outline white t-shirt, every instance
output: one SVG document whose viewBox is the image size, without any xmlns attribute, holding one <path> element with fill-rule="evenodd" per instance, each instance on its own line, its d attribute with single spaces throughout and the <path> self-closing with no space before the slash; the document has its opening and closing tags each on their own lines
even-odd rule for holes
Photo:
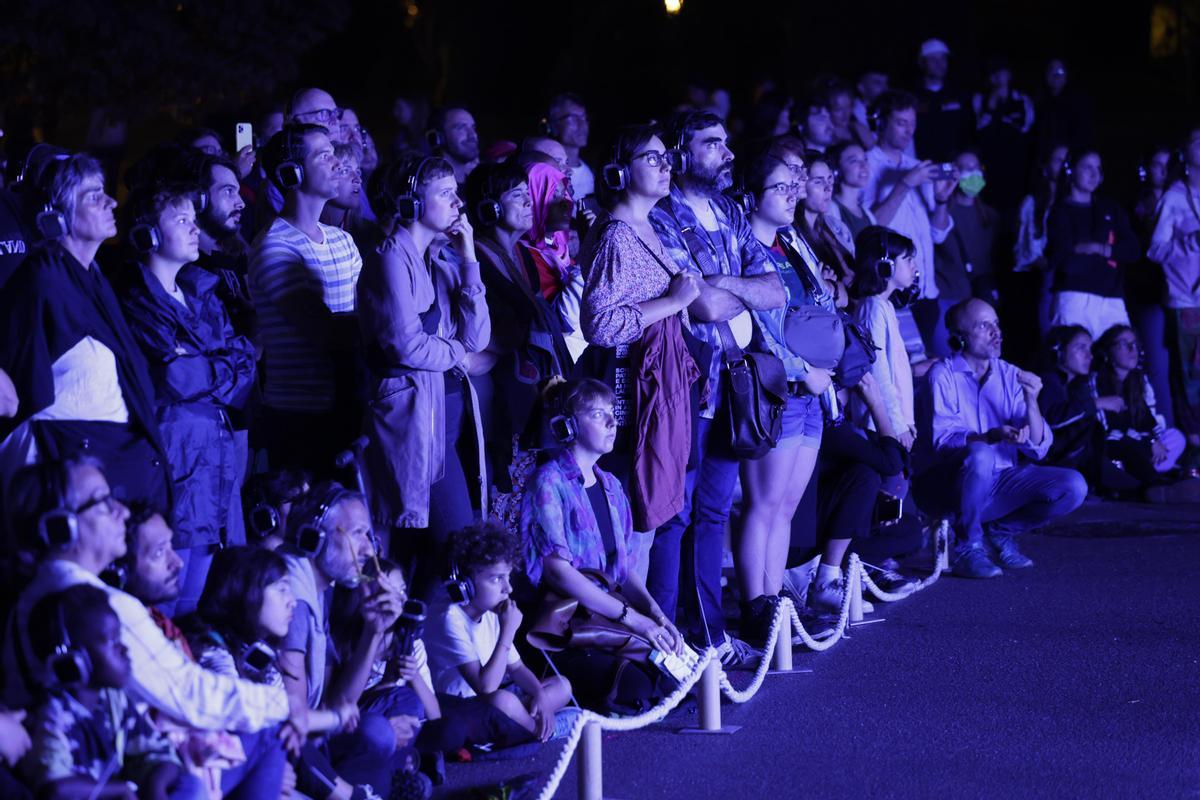
<svg viewBox="0 0 1200 800">
<path fill-rule="evenodd" d="M 433 674 L 435 691 L 466 698 L 473 697 L 477 694 L 463 677 L 458 667 L 463 664 L 478 662 L 482 667 L 492 657 L 500 636 L 500 619 L 494 611 L 485 612 L 478 622 L 472 620 L 461 605 L 452 605 L 430 620 L 425 632 L 431 670 Z M 520 663 L 520 658 L 514 647 L 509 649 L 507 664 L 511 667 Z"/>
</svg>

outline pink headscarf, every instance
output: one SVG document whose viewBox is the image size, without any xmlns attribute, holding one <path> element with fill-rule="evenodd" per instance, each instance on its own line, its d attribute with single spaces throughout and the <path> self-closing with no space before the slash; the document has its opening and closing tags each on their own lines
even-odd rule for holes
<svg viewBox="0 0 1200 800">
<path fill-rule="evenodd" d="M 553 232 L 551 244 L 546 242 L 546 226 L 549 206 L 553 202 L 557 188 L 566 184 L 567 176 L 555 166 L 544 163 L 532 163 L 527 168 L 527 177 L 532 203 L 533 226 L 526 236 L 531 245 L 542 251 L 558 269 L 563 283 L 567 283 L 571 262 L 568 246 L 569 239 L 566 231 Z"/>
</svg>

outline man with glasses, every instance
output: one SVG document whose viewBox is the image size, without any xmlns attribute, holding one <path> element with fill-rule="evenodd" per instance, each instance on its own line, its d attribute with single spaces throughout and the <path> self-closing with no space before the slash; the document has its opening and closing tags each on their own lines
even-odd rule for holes
<svg viewBox="0 0 1200 800">
<path fill-rule="evenodd" d="M 320 222 L 321 212 L 340 189 L 334 146 L 322 126 L 291 123 L 269 141 L 261 154 L 265 171 L 285 197 L 281 215 L 253 242 L 248 278 L 258 318 L 264 365 L 262 432 L 273 466 L 300 466 L 324 475 L 332 469 L 333 456 L 351 442 L 358 428 L 349 354 L 358 341 L 354 294 L 363 258 L 348 232 Z M 339 368 L 348 370 L 339 381 Z"/>
<path fill-rule="evenodd" d="M 127 690 L 134 700 L 148 704 L 170 718 L 204 730 L 258 731 L 285 720 L 290 713 L 284 688 L 230 678 L 207 671 L 183 655 L 179 648 L 165 637 L 146 607 L 132 595 L 104 583 L 99 576 L 117 559 L 127 555 L 125 523 L 130 512 L 114 498 L 99 462 L 90 457 L 73 457 L 65 460 L 44 462 L 27 467 L 14 478 L 8 498 L 12 513 L 13 528 L 23 545 L 40 556 L 35 578 L 20 596 L 6 632 L 4 651 L 5 703 L 12 708 L 23 707 L 37 684 L 42 665 L 33 663 L 27 628 L 30 610 L 43 596 L 81 583 L 103 589 L 121 624 L 121 642 L 128 651 L 133 672 Z"/>
<path fill-rule="evenodd" d="M 547 109 L 546 124 L 547 133 L 561 144 L 566 152 L 570 178 L 575 198 L 579 200 L 585 199 L 595 193 L 595 181 L 593 171 L 581 158 L 580 152 L 582 148 L 587 146 L 589 135 L 589 120 L 582 98 L 572 93 L 563 93 L 552 99 Z"/>
<path fill-rule="evenodd" d="M 779 274 L 769 268 L 769 261 L 739 206 L 721 193 L 731 185 L 733 156 L 723 120 L 709 111 L 680 112 L 672 121 L 670 143 L 680 146 L 681 170 L 673 171 L 671 191 L 651 213 L 650 220 L 665 248 L 681 270 L 702 275 L 704 279 L 699 297 L 688 306 L 694 336 L 706 345 L 711 356 L 699 365 L 702 379 L 700 417 L 693 426 L 699 455 L 686 477 L 684 509 L 656 531 L 646 586 L 669 618 L 674 619 L 679 597 L 681 546 L 686 530 L 692 526 L 691 569 L 699 602 L 701 626 L 692 636 L 698 643 L 715 645 L 725 666 L 744 666 L 754 663 L 760 655 L 746 644 L 727 635 L 722 611 L 720 583 L 725 525 L 732 503 L 739 462 L 730 450 L 729 428 L 715 423 L 726 415 L 727 364 L 722 354 L 722 336 L 717 323 L 726 323 L 740 347 L 749 346 L 753 328 L 748 309 L 761 310 L 780 307 L 787 299 Z"/>
<path fill-rule="evenodd" d="M 1021 569 L 1034 563 L 1017 548 L 1016 536 L 1075 510 L 1087 495 L 1087 482 L 1076 470 L 1030 464 L 1045 457 L 1053 438 L 1050 426 L 1044 422 L 1037 400 L 1043 384 L 1038 375 L 1020 369 L 1000 358 L 1002 335 L 995 309 L 983 300 L 973 298 L 953 305 L 946 316 L 955 355 L 934 365 L 929 374 L 933 406 L 932 445 L 941 462 L 918 477 L 917 490 L 923 507 L 956 511 L 958 537 L 954 573 L 963 577 L 988 578 L 1000 575 L 1003 568 Z"/>
</svg>

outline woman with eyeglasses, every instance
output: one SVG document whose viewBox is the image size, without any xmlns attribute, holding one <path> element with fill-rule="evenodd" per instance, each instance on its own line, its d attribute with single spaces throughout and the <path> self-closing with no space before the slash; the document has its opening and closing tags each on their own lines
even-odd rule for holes
<svg viewBox="0 0 1200 800">
<path fill-rule="evenodd" d="M 616 136 L 611 162 L 602 169 L 602 179 L 611 204 L 608 217 L 594 225 L 582 248 L 580 261 L 586 278 L 581 307 L 581 328 L 595 358 L 581 362 L 589 375 L 617 388 L 614 410 L 618 432 L 616 446 L 628 464 L 623 468 L 609 459 L 608 467 L 626 481 L 631 495 L 635 530 L 652 531 L 682 508 L 692 420 L 692 390 L 700 371 L 689 352 L 683 333 L 688 324 L 687 307 L 701 294 L 698 275 L 681 271 L 665 249 L 648 217 L 655 204 L 670 193 L 672 163 L 657 127 L 651 124 L 626 127 Z M 639 429 L 636 443 L 630 434 Z"/>
<path fill-rule="evenodd" d="M 792 265 L 796 246 L 793 230 L 798 203 L 806 191 L 786 162 L 770 151 L 751 158 L 743 174 L 743 184 L 754 200 L 749 218 L 751 229 L 782 277 L 788 303 L 776 309 L 752 312 L 765 345 L 785 364 L 789 393 L 784 412 L 781 436 L 777 446 L 759 460 L 744 460 L 740 467 L 743 492 L 743 510 L 734 563 L 741 597 L 742 637 L 753 645 L 761 646 L 767 639 L 782 586 L 791 538 L 791 523 L 814 470 L 822 437 L 824 414 L 820 398 L 831 385 L 832 371 L 809 364 L 790 349 L 785 338 L 785 321 L 790 308 L 820 303 L 832 310 L 832 297 L 814 279 L 806 264 Z"/>
</svg>

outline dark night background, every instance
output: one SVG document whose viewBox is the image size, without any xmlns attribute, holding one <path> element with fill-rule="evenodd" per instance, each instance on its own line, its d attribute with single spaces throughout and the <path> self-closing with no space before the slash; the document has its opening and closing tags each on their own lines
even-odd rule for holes
<svg viewBox="0 0 1200 800">
<path fill-rule="evenodd" d="M 257 120 L 270 101 L 281 102 L 299 85 L 316 84 L 330 90 L 341 105 L 355 106 L 385 155 L 394 126 L 389 113 L 396 94 L 464 102 L 476 112 L 482 141 L 531 134 L 548 96 L 568 88 L 586 96 L 593 121 L 593 150 L 615 124 L 662 116 L 682 98 L 685 83 L 699 79 L 731 91 L 735 116 L 747 112 L 755 84 L 767 76 L 791 90 L 819 72 L 853 78 L 872 63 L 890 71 L 893 87 L 913 84 L 918 43 L 931 35 L 944 39 L 954 52 L 950 77 L 962 89 L 982 85 L 981 67 L 988 56 L 1009 56 L 1018 88 L 1037 94 L 1046 58 L 1060 55 L 1069 63 L 1072 84 L 1091 95 L 1112 190 L 1130 180 L 1141 153 L 1154 142 L 1173 142 L 1191 119 L 1200 0 L 1097 2 L 1029 0 L 962 2 L 822 3 L 685 0 L 680 14 L 667 15 L 662 0 L 606 0 L 602 2 L 455 2 L 451 0 L 317 0 L 299 5 L 278 0 L 31 1 L 11 10 L 0 34 L 0 102 L 8 152 L 22 153 L 34 135 L 68 146 L 84 146 L 96 106 L 129 120 L 126 157 L 190 124 L 209 124 L 230 139 L 235 120 Z"/>
</svg>

